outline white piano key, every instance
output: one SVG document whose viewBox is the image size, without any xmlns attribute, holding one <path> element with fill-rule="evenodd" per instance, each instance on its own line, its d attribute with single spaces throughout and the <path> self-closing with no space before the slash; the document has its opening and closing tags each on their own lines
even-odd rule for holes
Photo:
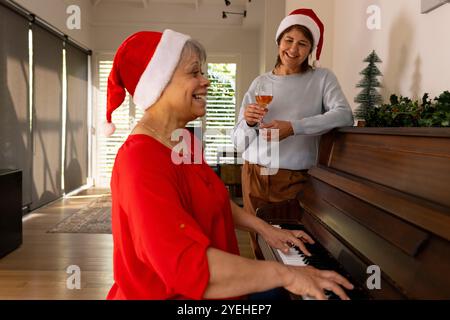
<svg viewBox="0 0 450 320">
<path fill-rule="evenodd" d="M 277 249 L 277 252 L 282 260 L 284 264 L 288 265 L 297 266 L 305 266 L 307 265 L 302 255 L 299 254 L 297 250 L 294 249 L 296 248 L 289 248 L 289 250 L 287 254 L 283 253 L 281 250 Z"/>
</svg>

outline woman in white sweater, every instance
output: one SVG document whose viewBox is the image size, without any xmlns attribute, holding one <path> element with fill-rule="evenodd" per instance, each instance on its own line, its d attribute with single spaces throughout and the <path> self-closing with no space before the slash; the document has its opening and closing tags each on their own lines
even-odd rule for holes
<svg viewBox="0 0 450 320">
<path fill-rule="evenodd" d="M 311 9 L 298 9 L 283 19 L 277 31 L 278 57 L 275 69 L 256 78 L 251 85 L 243 100 L 238 122 L 232 133 L 233 141 L 238 151 L 243 153 L 244 162 L 242 177 L 244 208 L 254 214 L 257 207 L 264 203 L 274 203 L 294 198 L 302 189 L 307 177 L 306 172 L 316 161 L 320 135 L 334 128 L 353 125 L 353 118 L 351 109 L 334 74 L 329 70 L 316 67 L 322 50 L 324 28 L 322 22 Z M 257 85 L 261 81 L 273 83 L 273 101 L 265 108 L 255 103 L 255 92 Z M 309 59 L 316 48 L 316 61 L 313 68 L 309 64 Z M 278 142 L 274 132 L 278 132 Z M 277 129 L 276 131 L 263 129 Z"/>
</svg>

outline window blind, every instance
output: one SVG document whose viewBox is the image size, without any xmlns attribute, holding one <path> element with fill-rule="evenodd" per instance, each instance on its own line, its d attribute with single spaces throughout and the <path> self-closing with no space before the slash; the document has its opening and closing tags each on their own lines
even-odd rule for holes
<svg viewBox="0 0 450 320">
<path fill-rule="evenodd" d="M 136 110 L 131 101 L 130 95 L 127 94 L 123 104 L 113 112 L 112 118 L 116 128 L 115 133 L 110 137 L 106 137 L 100 133 L 97 136 L 97 141 L 96 162 L 97 166 L 96 185 L 104 187 L 109 187 L 113 165 L 118 150 L 124 142 L 137 121 L 143 114 L 141 110 Z M 108 78 L 114 61 L 106 60 L 100 60 L 98 66 L 98 81 L 99 79 L 97 106 L 97 128 L 100 128 L 106 120 L 106 108 L 107 86 Z"/>
<path fill-rule="evenodd" d="M 33 103 L 34 107 L 33 120 L 33 138 L 34 142 L 33 169 L 33 181 L 32 210 L 57 199 L 63 195 L 61 183 L 62 159 L 62 88 L 63 66 L 63 40 L 38 26 L 33 24 Z"/>
<path fill-rule="evenodd" d="M 68 193 L 86 184 L 88 172 L 88 110 L 87 106 L 88 98 L 88 58 L 87 54 L 70 44 L 66 44 L 66 61 L 67 83 L 67 98 L 66 121 L 64 172 L 64 192 Z"/>
<path fill-rule="evenodd" d="M 209 165 L 216 165 L 218 161 L 225 163 L 233 163 L 234 159 L 232 155 L 234 148 L 230 135 L 231 131 L 235 125 L 236 107 L 236 64 L 232 63 L 208 63 L 208 77 L 211 84 L 208 89 L 206 123 L 206 130 L 204 135 L 205 155 L 205 159 Z M 221 157 L 221 154 L 224 151 L 228 151 L 232 156 Z"/>
<path fill-rule="evenodd" d="M 32 184 L 31 170 L 32 166 L 32 146 L 30 120 L 29 77 L 29 28 L 27 19 L 0 4 L 0 151 L 0 169 L 22 169 L 22 205 L 31 204 Z"/>
</svg>

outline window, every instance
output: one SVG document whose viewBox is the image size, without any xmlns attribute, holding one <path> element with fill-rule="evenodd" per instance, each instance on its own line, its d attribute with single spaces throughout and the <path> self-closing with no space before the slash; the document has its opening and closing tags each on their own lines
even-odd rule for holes
<svg viewBox="0 0 450 320">
<path fill-rule="evenodd" d="M 208 77 L 211 83 L 208 91 L 206 121 L 204 138 L 205 152 L 205 159 L 209 165 L 216 165 L 219 158 L 219 162 L 233 162 L 233 157 L 219 157 L 218 154 L 224 151 L 233 154 L 234 148 L 230 137 L 231 131 L 235 125 L 236 113 L 236 63 L 208 63 Z"/>
<path fill-rule="evenodd" d="M 220 162 L 234 162 L 233 154 L 234 148 L 230 136 L 231 131 L 235 124 L 236 112 L 236 63 L 208 63 L 208 77 L 211 82 L 207 97 L 207 112 L 205 118 L 193 120 L 186 127 L 197 127 L 202 128 L 205 158 L 208 164 L 213 166 L 217 164 L 218 152 L 228 151 L 231 157 L 220 157 Z M 140 109 L 136 108 L 132 102 L 131 96 L 127 94 L 123 103 L 113 114 L 113 121 L 116 126 L 116 132 L 110 137 L 105 137 L 99 131 L 97 135 L 96 162 L 96 186 L 109 187 L 113 165 L 118 150 L 124 142 L 137 121 L 142 117 L 143 113 Z M 107 81 L 114 62 L 109 59 L 101 59 L 98 64 L 98 73 L 97 124 L 97 128 L 101 128 L 106 118 L 106 107 Z"/>
<path fill-rule="evenodd" d="M 96 186 L 109 187 L 111 174 L 115 159 L 118 150 L 125 141 L 137 121 L 142 117 L 143 113 L 140 109 L 136 108 L 132 102 L 131 96 L 127 94 L 123 104 L 113 112 L 113 122 L 116 127 L 115 133 L 110 137 L 105 137 L 100 131 L 97 135 L 96 161 L 97 165 L 96 176 Z M 114 61 L 108 60 L 100 60 L 98 66 L 98 78 L 99 84 L 98 88 L 97 111 L 97 128 L 101 128 L 106 119 L 106 110 L 107 84 L 109 75 Z"/>
<path fill-rule="evenodd" d="M 2 151 L 0 158 L 0 167 L 5 168 L 22 170 L 22 207 L 32 211 L 86 184 L 89 164 L 88 153 L 88 127 L 89 59 L 90 52 L 76 45 L 69 39 L 62 39 L 61 34 L 43 20 L 33 15 L 25 9 L 0 1 L 0 108 L 1 112 L 0 127 L 0 143 Z"/>
</svg>

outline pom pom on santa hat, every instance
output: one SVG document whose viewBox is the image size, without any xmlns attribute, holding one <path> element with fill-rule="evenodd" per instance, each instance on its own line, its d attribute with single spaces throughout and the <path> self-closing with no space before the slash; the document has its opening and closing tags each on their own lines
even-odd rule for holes
<svg viewBox="0 0 450 320">
<path fill-rule="evenodd" d="M 298 9 L 293 11 L 281 21 L 277 31 L 275 40 L 277 41 L 280 35 L 288 28 L 294 25 L 301 25 L 306 27 L 310 30 L 312 34 L 314 39 L 314 43 L 313 50 L 316 49 L 316 59 L 313 63 L 313 67 L 320 67 L 319 61 L 323 45 L 324 27 L 322 22 L 312 9 Z"/>
<path fill-rule="evenodd" d="M 178 64 L 184 45 L 190 38 L 189 36 L 167 29 L 163 33 L 159 32 L 146 31 L 135 33 L 124 41 L 117 51 L 114 60 L 112 69 L 108 79 L 107 92 L 107 101 L 106 122 L 103 126 L 103 134 L 110 137 L 115 131 L 115 126 L 112 122 L 112 114 L 124 101 L 126 94 L 126 89 L 133 97 L 133 103 L 144 111 L 150 107 L 158 100 L 171 78 Z"/>
</svg>

